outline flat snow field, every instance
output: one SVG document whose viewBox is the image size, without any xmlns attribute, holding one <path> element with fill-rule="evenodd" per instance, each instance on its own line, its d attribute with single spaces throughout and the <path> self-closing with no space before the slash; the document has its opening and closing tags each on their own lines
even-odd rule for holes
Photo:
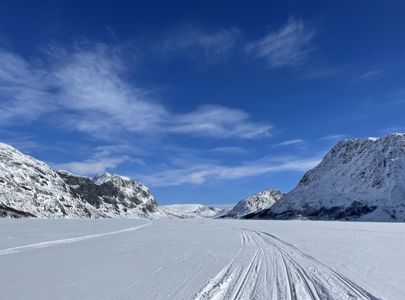
<svg viewBox="0 0 405 300">
<path fill-rule="evenodd" d="M 0 299 L 238 299 L 405 299 L 405 223 L 364 223 L 342 222 L 223 220 L 133 220 L 123 219 L 81 220 L 29 219 L 21 220 L 1 219 L 0 224 Z"/>
</svg>

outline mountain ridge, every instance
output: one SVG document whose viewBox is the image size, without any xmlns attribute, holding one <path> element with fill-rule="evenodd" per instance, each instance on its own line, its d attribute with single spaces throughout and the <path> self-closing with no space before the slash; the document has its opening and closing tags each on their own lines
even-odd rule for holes
<svg viewBox="0 0 405 300">
<path fill-rule="evenodd" d="M 172 204 L 168 205 L 164 205 L 159 207 L 169 215 L 180 218 L 213 218 L 220 214 L 224 210 L 216 207 L 199 204 Z"/>
<path fill-rule="evenodd" d="M 297 186 L 272 207 L 256 214 L 245 216 L 249 218 L 284 219 L 294 219 L 298 218 L 322 220 L 357 220 L 380 221 L 405 221 L 405 133 L 393 133 L 380 138 L 348 139 L 339 142 L 329 151 L 318 165 L 303 176 Z"/>
<path fill-rule="evenodd" d="M 233 208 L 220 218 L 242 218 L 246 215 L 259 212 L 272 206 L 283 197 L 283 193 L 281 191 L 273 189 L 269 189 L 262 191 L 248 197 L 239 201 Z"/>
<path fill-rule="evenodd" d="M 22 153 L 8 144 L 0 143 L 0 217 L 28 217 L 51 218 L 92 218 L 115 217 L 164 217 L 165 213 L 158 208 L 155 200 L 147 187 L 127 177 L 110 174 L 101 175 L 95 178 L 96 184 L 92 179 L 61 170 L 55 171 L 44 162 Z"/>
</svg>

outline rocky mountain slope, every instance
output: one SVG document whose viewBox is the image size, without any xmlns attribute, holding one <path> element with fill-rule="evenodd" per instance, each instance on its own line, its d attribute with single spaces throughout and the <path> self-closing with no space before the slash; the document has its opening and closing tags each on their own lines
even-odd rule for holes
<svg viewBox="0 0 405 300">
<path fill-rule="evenodd" d="M 99 213 L 103 216 L 112 217 L 163 217 L 165 214 L 158 208 L 155 200 L 146 186 L 127 177 L 106 173 L 97 176 L 92 179 L 72 174 L 65 171 L 57 171 L 62 178 L 72 189 L 75 195 L 83 199 L 91 205 L 96 208 Z"/>
<path fill-rule="evenodd" d="M 170 205 L 160 206 L 160 208 L 170 216 L 178 218 L 211 218 L 216 216 L 224 210 L 210 206 L 207 206 L 199 204 L 174 204 Z"/>
<path fill-rule="evenodd" d="M 305 174 L 296 188 L 287 194 L 278 202 L 270 208 L 259 213 L 250 215 L 247 217 L 282 219 L 298 218 L 344 220 L 397 221 L 405 221 L 405 133 L 396 133 L 380 138 L 354 139 L 342 141 L 330 150 L 319 165 Z"/>
<path fill-rule="evenodd" d="M 166 214 L 158 208 L 155 200 L 146 186 L 136 182 L 129 178 L 116 175 L 104 174 L 91 179 L 62 171 L 55 172 L 45 163 L 23 154 L 11 146 L 0 142 L 0 217 L 34 217 L 57 218 L 64 217 L 68 218 L 129 217 L 162 217 Z"/>
<path fill-rule="evenodd" d="M 71 189 L 62 179 L 59 175 L 55 172 L 45 163 L 23 154 L 14 148 L 6 144 L 0 143 L 0 216 L 3 217 L 73 217 L 93 217 L 97 216 L 97 212 L 89 205 L 73 193 Z"/>
<path fill-rule="evenodd" d="M 257 213 L 272 206 L 283 197 L 283 193 L 280 191 L 272 189 L 266 190 L 255 194 L 238 202 L 229 212 L 221 217 L 225 218 L 229 217 L 230 218 L 241 218 L 249 214 L 253 213 Z"/>
</svg>

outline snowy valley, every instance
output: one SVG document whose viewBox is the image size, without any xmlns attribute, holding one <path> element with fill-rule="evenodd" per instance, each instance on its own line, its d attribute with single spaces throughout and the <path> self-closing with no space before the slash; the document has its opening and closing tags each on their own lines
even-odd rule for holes
<svg viewBox="0 0 405 300">
<path fill-rule="evenodd" d="M 0 224 L 0 284 L 2 299 L 176 299 L 299 299 L 377 299 L 396 300 L 405 298 L 405 263 L 403 256 L 405 249 L 405 227 L 400 223 L 334 222 L 230 220 L 196 219 L 155 220 L 105 219 L 92 220 L 84 219 L 69 220 L 63 219 L 1 219 Z"/>
<path fill-rule="evenodd" d="M 392 134 L 381 138 L 344 140 L 328 152 L 320 164 L 305 174 L 296 188 L 286 194 L 274 189 L 265 190 L 240 201 L 229 211 L 199 204 L 176 204 L 159 206 L 148 187 L 127 177 L 107 173 L 91 178 L 76 175 L 63 170 L 55 171 L 45 163 L 23 154 L 9 145 L 0 144 L 0 217 L 0 271 L 0 286 L 2 299 L 222 299 L 393 299 L 404 299 L 405 263 L 403 256 L 405 249 L 405 226 L 400 221 L 405 221 L 405 134 Z M 277 219 L 299 219 L 286 222 Z M 309 219 L 330 221 L 303 221 Z"/>
</svg>

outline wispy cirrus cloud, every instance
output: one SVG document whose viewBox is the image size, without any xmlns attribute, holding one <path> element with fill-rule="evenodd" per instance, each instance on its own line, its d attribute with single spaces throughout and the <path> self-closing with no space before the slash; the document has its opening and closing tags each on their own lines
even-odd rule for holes
<svg viewBox="0 0 405 300">
<path fill-rule="evenodd" d="M 269 33 L 265 37 L 251 43 L 246 46 L 246 52 L 257 58 L 265 59 L 271 67 L 275 68 L 299 65 L 304 62 L 309 54 L 314 51 L 313 40 L 315 37 L 315 31 L 307 28 L 306 24 L 302 20 L 291 18 L 285 25 L 280 28 Z"/>
<path fill-rule="evenodd" d="M 302 144 L 306 142 L 302 139 L 294 139 L 290 140 L 287 140 L 279 143 L 274 146 L 287 146 L 301 144 Z"/>
<path fill-rule="evenodd" d="M 136 177 L 141 179 L 145 183 L 155 187 L 166 186 L 176 186 L 186 184 L 203 184 L 209 181 L 228 180 L 250 177 L 285 171 L 297 171 L 301 172 L 306 171 L 315 166 L 321 161 L 320 157 L 307 158 L 287 157 L 276 157 L 272 159 L 262 159 L 257 161 L 249 162 L 240 165 L 228 166 L 217 164 L 203 164 L 187 166 L 167 170 L 149 175 L 136 174 Z"/>
<path fill-rule="evenodd" d="M 214 137 L 218 136 L 225 138 L 231 137 L 252 138 L 263 136 L 269 136 L 271 131 L 272 126 L 268 124 L 261 124 L 250 122 L 250 116 L 245 111 L 217 105 L 206 105 L 199 108 L 192 112 L 181 115 L 175 117 L 175 121 L 173 122 L 173 126 L 168 129 L 169 132 L 190 134 L 195 135 L 202 135 Z"/>
<path fill-rule="evenodd" d="M 211 152 L 226 154 L 246 154 L 248 151 L 245 149 L 241 147 L 229 146 L 225 146 L 221 147 L 217 147 L 209 150 Z"/>
<path fill-rule="evenodd" d="M 50 97 L 48 91 L 51 87 L 49 81 L 49 74 L 36 67 L 17 55 L 6 51 L 0 48 L 0 100 L 1 104 L 0 111 L 0 124 L 6 124 L 16 119 L 23 121 L 30 121 L 35 120 L 41 115 L 51 111 L 55 108 L 54 97 Z"/>
<path fill-rule="evenodd" d="M 354 76 L 352 81 L 365 81 L 377 79 L 382 77 L 383 75 L 383 71 L 381 70 L 370 70 L 362 73 L 358 74 L 355 76 Z"/>
<path fill-rule="evenodd" d="M 214 31 L 208 31 L 198 27 L 190 25 L 182 25 L 174 28 L 166 33 L 159 45 L 159 51 L 171 55 L 180 55 L 191 58 L 203 57 L 207 62 L 217 61 L 223 58 L 233 49 L 241 35 L 241 31 L 236 28 L 224 28 Z"/>
<path fill-rule="evenodd" d="M 39 66 L 30 63 L 18 55 L 0 50 L 0 99 L 3 105 L 0 109 L 0 124 L 6 125 L 10 123 L 35 120 L 49 113 L 53 115 L 48 120 L 67 130 L 78 131 L 100 139 L 114 139 L 123 134 L 155 135 L 160 134 L 177 134 L 199 136 L 214 138 L 253 138 L 271 135 L 271 124 L 254 122 L 248 113 L 239 109 L 216 105 L 205 105 L 185 113 L 178 113 L 168 110 L 164 105 L 153 100 L 150 91 L 144 89 L 128 78 L 128 70 L 119 51 L 104 44 L 97 44 L 89 46 L 77 46 L 72 49 L 52 48 Z"/>
</svg>

